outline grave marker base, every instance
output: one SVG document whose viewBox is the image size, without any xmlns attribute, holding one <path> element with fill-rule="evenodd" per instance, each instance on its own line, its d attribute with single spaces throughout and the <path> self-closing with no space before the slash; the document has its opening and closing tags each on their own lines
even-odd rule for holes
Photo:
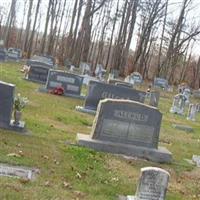
<svg viewBox="0 0 200 200">
<path fill-rule="evenodd" d="M 18 125 L 14 124 L 14 120 L 11 120 L 10 124 L 9 125 L 2 123 L 0 123 L 0 128 L 13 131 L 18 132 L 24 133 L 26 131 L 25 126 L 25 122 L 24 121 L 20 121 Z"/>
<path fill-rule="evenodd" d="M 172 154 L 167 149 L 163 147 L 159 147 L 158 149 L 151 148 L 147 148 L 139 146 L 126 144 L 117 143 L 105 141 L 97 140 L 92 139 L 91 136 L 83 134 L 77 134 L 77 140 L 79 145 L 87 147 L 100 151 L 108 152 L 116 154 L 123 154 L 129 156 L 135 156 L 141 158 L 142 158 L 153 161 L 154 162 L 163 163 L 167 163 L 171 162 L 172 158 Z"/>
<path fill-rule="evenodd" d="M 96 114 L 96 111 L 94 110 L 87 109 L 83 107 L 80 106 L 76 106 L 76 111 L 77 111 L 89 114 L 94 115 Z"/>
<path fill-rule="evenodd" d="M 79 96 L 79 95 L 68 94 L 66 93 L 60 96 L 75 98 L 83 100 L 85 100 L 86 97 L 82 95 Z M 49 90 L 43 87 L 42 87 L 38 89 L 38 92 L 45 93 L 49 93 Z"/>
</svg>

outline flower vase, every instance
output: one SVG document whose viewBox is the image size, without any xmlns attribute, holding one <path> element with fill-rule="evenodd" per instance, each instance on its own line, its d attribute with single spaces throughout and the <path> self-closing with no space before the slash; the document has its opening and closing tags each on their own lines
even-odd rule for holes
<svg viewBox="0 0 200 200">
<path fill-rule="evenodd" d="M 14 113 L 14 123 L 15 125 L 19 125 L 20 123 L 21 115 L 22 117 L 22 112 L 21 111 L 15 110 Z"/>
</svg>

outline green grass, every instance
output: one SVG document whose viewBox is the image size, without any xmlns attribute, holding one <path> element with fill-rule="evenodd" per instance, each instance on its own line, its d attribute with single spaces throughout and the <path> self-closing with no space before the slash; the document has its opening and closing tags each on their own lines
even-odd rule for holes
<svg viewBox="0 0 200 200">
<path fill-rule="evenodd" d="M 0 162 L 16 165 L 39 168 L 40 173 L 35 181 L 25 182 L 19 179 L 4 177 L 0 177 L 0 200 L 62 200 L 80 199 L 91 200 L 114 200 L 118 194 L 134 194 L 140 174 L 140 168 L 148 166 L 156 166 L 168 170 L 171 175 L 167 195 L 167 200 L 183 200 L 200 199 L 200 171 L 186 162 L 185 159 L 191 159 L 193 154 L 200 154 L 200 125 L 199 127 L 200 116 L 198 116 L 197 122 L 190 122 L 186 120 L 186 116 L 179 116 L 168 113 L 172 102 L 173 94 L 162 93 L 160 101 L 159 108 L 163 115 L 160 137 L 160 145 L 167 147 L 173 154 L 173 162 L 170 164 L 162 164 L 154 163 L 139 159 L 128 161 L 118 156 L 94 151 L 86 148 L 82 148 L 75 145 L 67 145 L 66 142 L 71 143 L 76 143 L 76 133 L 90 133 L 93 120 L 94 117 L 75 111 L 75 105 L 83 105 L 83 101 L 79 100 L 46 94 L 38 93 L 37 90 L 41 85 L 23 80 L 23 75 L 20 71 L 22 64 L 8 63 L 4 63 L 0 65 L 0 80 L 16 84 L 16 93 L 20 93 L 28 98 L 30 102 L 23 112 L 23 120 L 26 121 L 26 125 L 31 136 L 26 136 L 0 129 Z M 188 124 L 194 128 L 194 133 L 188 133 L 172 128 L 172 123 Z M 20 157 L 8 157 L 8 153 L 17 153 L 23 151 L 24 156 Z M 64 182 L 69 184 L 69 187 L 64 186 Z"/>
</svg>

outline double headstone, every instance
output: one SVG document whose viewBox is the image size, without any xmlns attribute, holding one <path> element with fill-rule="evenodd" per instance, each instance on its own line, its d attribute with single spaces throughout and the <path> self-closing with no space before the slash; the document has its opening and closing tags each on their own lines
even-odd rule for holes
<svg viewBox="0 0 200 200">
<path fill-rule="evenodd" d="M 171 162 L 171 154 L 166 148 L 162 147 L 158 147 L 159 136 L 162 117 L 162 115 L 157 109 L 138 102 L 128 100 L 106 99 L 101 101 L 100 101 L 97 112 L 90 137 L 89 135 L 78 134 L 78 144 L 84 146 L 92 148 L 97 150 L 119 154 L 123 154 L 129 156 L 134 156 L 150 160 L 161 163 L 162 162 Z"/>
<path fill-rule="evenodd" d="M 141 175 L 140 177 L 139 184 L 138 184 L 135 196 L 128 196 L 124 198 L 120 198 L 120 199 L 129 200 L 165 200 L 170 175 L 169 174 L 167 171 L 160 168 L 152 167 L 146 167 L 141 169 Z"/>
<path fill-rule="evenodd" d="M 80 76 L 75 74 L 69 73 L 63 71 L 57 70 L 49 70 L 49 72 L 45 88 L 41 88 L 40 91 L 44 91 L 46 92 L 56 89 L 54 88 L 62 87 L 64 90 L 64 95 L 67 96 L 75 97 L 80 98 L 84 98 L 81 94 L 82 85 L 83 81 L 83 77 Z"/>
<path fill-rule="evenodd" d="M 128 88 L 129 87 L 123 87 L 94 81 L 90 81 L 88 94 L 85 101 L 84 107 L 77 106 L 76 109 L 79 111 L 88 113 L 93 114 L 95 114 L 98 105 L 100 100 L 108 98 L 115 99 L 127 99 L 136 101 L 144 103 L 146 93 L 144 92 Z"/>
<path fill-rule="evenodd" d="M 25 123 L 23 122 L 18 123 L 20 124 L 15 124 L 13 120 L 12 119 L 13 106 L 14 98 L 15 85 L 7 83 L 0 81 L 0 126 L 1 128 L 10 129 L 16 131 L 23 131 Z"/>
</svg>

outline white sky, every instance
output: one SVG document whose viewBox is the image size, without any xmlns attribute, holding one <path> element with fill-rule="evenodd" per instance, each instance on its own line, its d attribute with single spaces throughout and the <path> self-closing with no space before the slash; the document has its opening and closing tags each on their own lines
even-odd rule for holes
<svg viewBox="0 0 200 200">
<path fill-rule="evenodd" d="M 193 2 L 190 7 L 192 9 L 187 17 L 187 20 L 188 22 L 198 23 L 200 24 L 200 11 L 199 13 L 200 7 L 200 0 L 193 0 Z M 169 5 L 170 3 L 169 9 L 170 15 L 172 18 L 176 18 L 179 14 L 181 6 L 182 0 L 169 0 Z M 20 25 L 22 20 L 24 0 L 17 0 L 17 24 Z M 42 8 L 45 8 L 41 10 L 42 17 L 42 24 L 41 26 L 43 31 L 44 27 L 44 25 L 48 0 L 42 0 Z M 4 7 L 4 11 L 8 16 L 8 12 L 11 2 L 11 0 L 0 0 L 0 7 Z M 200 52 L 200 38 L 199 36 L 199 41 L 196 41 L 194 47 L 194 53 L 199 56 Z M 67 3 L 67 8 L 72 7 L 74 2 L 74 0 L 68 0 Z M 131 47 L 133 50 L 136 42 L 135 39 L 137 37 L 133 37 Z M 38 1 L 34 0 L 34 4 L 35 3 Z M 135 31 L 137 31 L 137 28 L 135 28 Z M 120 0 L 122 1 L 124 0 Z M 21 9 L 21 13 L 20 11 Z"/>
</svg>

